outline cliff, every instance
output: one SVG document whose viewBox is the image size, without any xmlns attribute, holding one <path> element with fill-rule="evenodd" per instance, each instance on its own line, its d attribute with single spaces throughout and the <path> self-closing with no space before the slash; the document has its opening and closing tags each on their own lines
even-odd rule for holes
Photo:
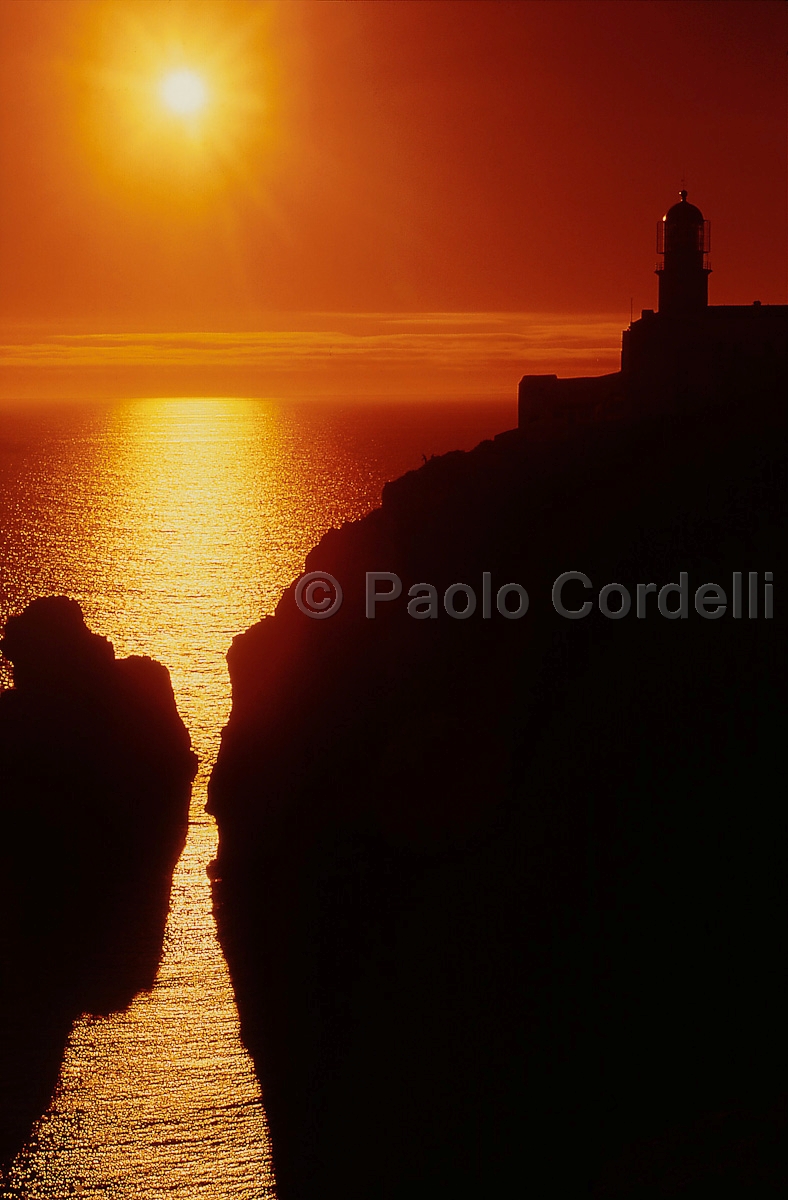
<svg viewBox="0 0 788 1200">
<path fill-rule="evenodd" d="M 742 395 L 723 407 L 563 424 L 546 417 L 464 453 L 447 454 L 385 487 L 379 510 L 324 537 L 304 569 L 331 573 L 341 583 L 345 602 L 330 619 L 310 620 L 287 589 L 275 613 L 235 639 L 228 656 L 234 703 L 209 791 L 221 838 L 214 886 L 216 913 L 239 1004 L 243 1035 L 257 1065 L 271 1128 L 280 1200 L 403 1200 L 528 1194 L 622 1196 L 693 1194 L 724 1181 L 742 1192 L 786 1182 L 778 1146 L 785 1133 L 784 806 L 784 684 L 785 435 L 783 406 Z M 365 572 L 398 575 L 403 593 L 365 617 Z M 529 609 L 518 619 L 500 615 L 495 593 L 513 581 L 528 590 Z M 442 596 L 457 581 L 474 588 L 477 610 L 463 619 L 448 615 Z M 407 611 L 408 589 L 421 582 L 436 587 L 436 616 L 417 620 Z M 550 599 L 556 578 L 581 571 L 560 593 L 566 610 L 592 604 L 583 618 L 561 616 Z M 598 593 L 611 582 L 627 587 L 632 610 L 613 616 L 621 590 Z M 733 572 L 743 572 L 743 616 L 734 616 Z M 748 616 L 749 572 L 754 572 L 759 616 Z M 484 617 L 484 572 L 490 574 L 491 616 Z M 773 575 L 773 617 L 766 618 L 768 571 Z M 710 582 L 725 591 L 725 610 L 716 593 L 695 593 Z"/>
<path fill-rule="evenodd" d="M 0 764 L 2 768 L 0 874 L 3 918 L 0 935 L 3 987 L 0 1002 L 0 1164 L 14 1155 L 50 1098 L 71 1024 L 81 1013 L 102 1014 L 125 1007 L 139 990 L 151 987 L 160 956 L 172 871 L 186 838 L 190 785 L 197 768 L 188 733 L 178 715 L 167 669 L 147 657 L 116 660 L 112 644 L 87 629 L 78 603 L 62 596 L 34 600 L 21 615 L 9 618 L 0 648 L 13 665 L 15 687 L 0 694 Z"/>
</svg>

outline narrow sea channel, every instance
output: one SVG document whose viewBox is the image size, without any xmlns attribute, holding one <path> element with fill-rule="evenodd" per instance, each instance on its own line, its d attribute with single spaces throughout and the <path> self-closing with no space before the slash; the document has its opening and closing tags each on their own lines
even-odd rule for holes
<svg viewBox="0 0 788 1200">
<path fill-rule="evenodd" d="M 230 977 L 216 935 L 206 868 L 217 849 L 217 827 L 204 811 L 207 783 L 231 702 L 225 655 L 233 636 L 274 609 L 283 589 L 301 572 L 306 555 L 328 528 L 359 517 L 378 503 L 383 484 L 435 453 L 469 447 L 514 423 L 513 406 L 497 402 L 377 404 L 200 398 L 129 401 L 110 405 L 4 406 L 0 428 L 0 622 L 38 595 L 67 594 L 79 600 L 90 628 L 110 638 L 118 655 L 149 654 L 169 667 L 179 708 L 200 759 L 187 844 L 175 872 L 163 954 L 153 991 L 139 995 L 128 1010 L 104 1019 L 85 1017 L 74 1024 L 53 1101 L 0 1185 L 0 1200 L 59 1200 L 100 1196 L 110 1200 L 273 1199 L 275 1192 L 264 1106 L 251 1060 L 243 1047 Z M 0 662 L 2 686 L 10 683 L 7 665 Z"/>
</svg>

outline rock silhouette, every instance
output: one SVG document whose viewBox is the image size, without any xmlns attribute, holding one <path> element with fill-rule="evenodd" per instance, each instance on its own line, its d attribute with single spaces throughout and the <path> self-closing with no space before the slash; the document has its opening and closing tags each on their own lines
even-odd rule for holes
<svg viewBox="0 0 788 1200">
<path fill-rule="evenodd" d="M 116 660 L 111 642 L 87 630 L 79 605 L 65 596 L 36 599 L 20 615 L 9 618 L 0 648 L 13 665 L 14 687 L 0 694 L 0 765 L 2 769 L 0 869 L 3 991 L 0 1006 L 0 1164 L 13 1157 L 49 1100 L 72 1021 L 83 1013 L 104 1014 L 125 1007 L 139 990 L 151 987 L 159 959 L 173 867 L 185 842 L 190 786 L 197 766 L 188 734 L 178 714 L 166 668 L 146 657 Z"/>
<path fill-rule="evenodd" d="M 411 1200 L 415 1197 L 705 1195 L 725 1183 L 739 1192 L 784 1186 L 786 1064 L 784 727 L 785 412 L 780 393 L 740 391 L 714 405 L 640 414 L 636 405 L 574 426 L 546 415 L 471 451 L 438 457 L 386 487 L 379 510 L 324 537 L 304 568 L 331 572 L 344 588 L 344 605 L 329 620 L 310 620 L 297 607 L 291 586 L 275 612 L 235 640 L 228 656 L 234 703 L 209 792 L 221 833 L 214 891 L 220 933 L 238 997 L 243 1035 L 257 1066 L 271 1129 L 279 1200 Z M 688 616 L 664 617 L 650 591 L 645 618 L 635 615 L 636 584 L 677 584 L 688 573 Z M 396 573 L 404 591 L 365 618 L 366 571 Z M 594 586 L 568 582 L 562 597 L 570 609 L 592 600 L 588 617 L 565 620 L 550 603 L 553 583 L 565 571 L 584 572 Z M 519 620 L 496 611 L 496 589 L 513 581 L 528 589 L 530 608 Z M 408 588 L 425 581 L 437 588 L 438 616 L 419 620 L 407 614 Z M 474 587 L 477 611 L 461 620 L 447 614 L 441 597 L 457 581 Z M 693 593 L 710 581 L 726 589 L 728 608 L 715 620 L 696 612 Z M 604 616 L 597 594 L 613 581 L 629 589 L 633 609 L 624 617 Z M 733 572 L 743 572 L 744 612 L 732 616 Z M 758 617 L 747 615 L 748 572 L 757 572 Z M 774 616 L 764 619 L 766 571 L 775 580 Z M 492 616 L 482 613 L 483 572 L 492 576 Z"/>
</svg>

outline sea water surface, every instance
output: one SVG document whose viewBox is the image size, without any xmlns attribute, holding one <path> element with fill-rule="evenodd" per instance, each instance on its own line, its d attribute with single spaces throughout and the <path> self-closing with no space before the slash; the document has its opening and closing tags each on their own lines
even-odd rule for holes
<svg viewBox="0 0 788 1200">
<path fill-rule="evenodd" d="M 175 872 L 162 960 L 152 992 L 140 994 L 126 1011 L 101 1019 L 84 1017 L 73 1026 L 53 1100 L 0 1185 L 1 1200 L 70 1200 L 74 1197 L 144 1200 L 199 1198 L 257 1200 L 276 1196 L 263 1100 L 250 1058 L 242 1045 L 231 981 L 216 935 L 206 868 L 217 851 L 216 823 L 204 812 L 206 787 L 231 702 L 225 655 L 233 636 L 273 610 L 283 590 L 302 570 L 306 555 L 327 529 L 362 516 L 378 504 L 383 485 L 433 454 L 467 447 L 515 424 L 514 403 L 292 401 L 194 398 L 127 401 L 112 404 L 0 407 L 0 625 L 38 595 L 65 594 L 79 600 L 90 628 L 110 638 L 118 655 L 149 654 L 169 667 L 179 708 L 199 757 L 187 843 Z M 8 664 L 0 660 L 0 686 L 10 686 Z"/>
</svg>

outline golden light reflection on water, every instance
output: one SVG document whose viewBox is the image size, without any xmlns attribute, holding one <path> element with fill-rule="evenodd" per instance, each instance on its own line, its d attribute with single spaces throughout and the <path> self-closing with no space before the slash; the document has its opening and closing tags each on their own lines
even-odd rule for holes
<svg viewBox="0 0 788 1200">
<path fill-rule="evenodd" d="M 204 866 L 215 853 L 215 831 L 205 820 L 191 825 L 188 842 L 176 871 L 163 960 L 152 993 L 140 995 L 126 1012 L 104 1019 L 82 1019 L 73 1028 L 54 1101 L 12 1168 L 6 1194 L 31 1200 L 102 1196 L 127 1200 L 152 1200 L 159 1197 L 274 1197 L 265 1117 L 251 1064 L 242 1048 L 229 976 L 215 936 Z"/>
<path fill-rule="evenodd" d="M 314 539 L 315 531 L 302 526 L 287 539 L 279 538 L 281 495 L 278 474 L 283 467 L 270 410 L 242 402 L 174 401 L 136 404 L 102 416 L 102 451 L 78 471 L 47 479 L 49 503 L 60 513 L 59 532 L 46 590 L 67 591 L 82 601 L 89 624 L 112 637 L 118 654 L 149 653 L 169 665 L 178 702 L 200 758 L 187 845 L 176 870 L 162 963 L 152 993 L 141 995 L 126 1012 L 105 1019 L 83 1019 L 73 1028 L 54 1101 L 11 1170 L 4 1194 L 31 1200 L 80 1196 L 141 1197 L 268 1197 L 274 1195 L 265 1117 L 251 1063 L 241 1044 L 230 978 L 216 939 L 206 867 L 216 850 L 216 826 L 204 812 L 206 782 L 229 705 L 229 684 L 223 656 L 233 635 L 271 607 Z M 268 541 L 261 577 L 260 540 Z M 68 456 L 75 448 L 65 444 L 55 454 Z"/>
<path fill-rule="evenodd" d="M 117 654 L 148 653 L 169 666 L 180 711 L 200 759 L 186 847 L 175 872 L 163 957 L 153 990 L 108 1019 L 81 1019 L 73 1028 L 53 1101 L 0 1187 L 2 1200 L 56 1200 L 100 1196 L 121 1200 L 265 1198 L 274 1196 L 265 1114 L 251 1062 L 241 1043 L 231 981 L 217 941 L 206 868 L 216 849 L 216 825 L 204 812 L 206 784 L 231 702 L 225 655 L 233 636 L 274 608 L 282 591 L 301 570 L 306 555 L 327 528 L 360 515 L 377 503 L 382 483 L 419 462 L 423 453 L 472 442 L 504 423 L 495 409 L 458 434 L 444 408 L 433 428 L 410 417 L 398 430 L 383 413 L 369 424 L 351 414 L 328 417 L 317 406 L 294 408 L 267 400 L 152 400 L 17 418 L 12 439 L 0 445 L 0 621 L 38 595 L 64 593 L 79 599 L 90 627 L 112 638 Z"/>
</svg>

